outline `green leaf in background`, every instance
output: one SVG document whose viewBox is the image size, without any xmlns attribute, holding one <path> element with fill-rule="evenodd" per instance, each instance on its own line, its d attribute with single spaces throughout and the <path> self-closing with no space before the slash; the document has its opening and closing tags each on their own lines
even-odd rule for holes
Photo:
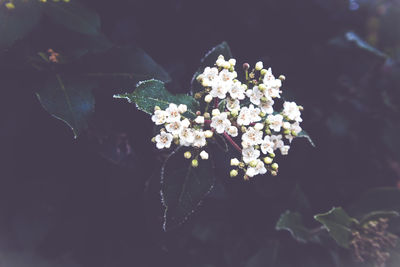
<svg viewBox="0 0 400 267">
<path fill-rule="evenodd" d="M 133 93 L 129 93 L 114 95 L 114 98 L 122 98 L 126 99 L 131 103 L 135 103 L 138 109 L 143 111 L 149 114 L 153 114 L 155 106 L 158 106 L 162 109 L 166 109 L 170 103 L 181 104 L 186 104 L 188 109 L 183 115 L 189 118 L 194 119 L 196 116 L 196 112 L 198 109 L 198 103 L 193 97 L 186 95 L 182 94 L 178 95 L 173 95 L 166 90 L 163 82 L 156 80 L 148 80 L 139 83 Z"/>
<path fill-rule="evenodd" d="M 175 228 L 185 222 L 189 215 L 193 213 L 207 194 L 212 190 L 215 180 L 213 173 L 211 160 L 199 160 L 199 165 L 196 169 L 191 166 L 191 160 L 188 160 L 183 157 L 184 149 L 178 148 L 170 154 L 164 163 L 161 170 L 161 176 L 162 188 L 161 190 L 162 202 L 165 208 L 164 219 L 164 224 L 163 226 L 165 231 Z"/>
<path fill-rule="evenodd" d="M 191 93 L 193 94 L 199 91 L 203 88 L 196 80 L 197 76 L 203 72 L 205 68 L 205 67 L 210 66 L 210 67 L 214 66 L 215 63 L 219 55 L 223 55 L 224 56 L 226 60 L 232 58 L 232 54 L 229 46 L 227 42 L 225 42 L 225 41 L 211 49 L 204 57 L 201 61 L 200 67 L 198 69 L 194 75 L 193 75 L 191 83 Z"/>
<path fill-rule="evenodd" d="M 93 112 L 95 102 L 91 91 L 95 85 L 95 82 L 80 79 L 64 77 L 56 74 L 56 77 L 50 78 L 41 89 L 37 91 L 37 96 L 40 102 L 45 109 L 47 111 L 53 116 L 65 122 L 72 130 L 76 139 L 81 132 L 81 131 L 87 128 L 88 124 L 88 119 Z"/>
<path fill-rule="evenodd" d="M 61 1 L 57 2 L 49 1 L 45 4 L 44 13 L 49 17 L 55 22 L 62 25 L 70 30 L 89 35 L 96 35 L 100 33 L 100 18 L 98 14 L 82 5 L 78 0 L 72 0 L 68 2 Z"/>
<path fill-rule="evenodd" d="M 319 241 L 317 237 L 313 235 L 312 231 L 304 226 L 301 214 L 296 212 L 292 212 L 288 210 L 287 209 L 280 217 L 275 227 L 276 230 L 285 230 L 289 231 L 293 238 L 300 242 L 305 243 L 309 241 L 315 241 L 313 242 Z"/>
<path fill-rule="evenodd" d="M 0 1 L 0 49 L 6 48 L 13 44 L 15 41 L 22 38 L 30 32 L 38 23 L 41 17 L 42 13 L 42 7 L 43 3 L 39 3 L 38 1 L 30 1 L 14 0 L 15 9 L 9 9 L 5 6 L 4 1 Z"/>
<path fill-rule="evenodd" d="M 299 133 L 298 133 L 297 137 L 304 138 L 306 138 L 313 147 L 316 147 L 315 143 L 313 141 L 306 131 L 303 130 Z"/>
<path fill-rule="evenodd" d="M 113 86 L 113 89 L 125 87 L 128 88 L 132 88 L 140 81 L 152 79 L 156 79 L 166 83 L 171 81 L 170 75 L 146 53 L 140 48 L 133 46 L 128 46 L 124 47 L 115 47 L 110 49 L 103 53 L 99 53 L 86 56 L 82 59 L 82 67 L 84 72 L 87 73 L 86 76 L 95 78 L 109 83 L 109 86 Z"/>
<path fill-rule="evenodd" d="M 351 226 L 355 219 L 351 218 L 341 207 L 337 208 L 332 208 L 328 213 L 319 214 L 314 216 L 315 220 L 323 224 L 328 231 L 330 235 L 341 247 L 348 248 L 352 237 L 352 233 Z"/>
</svg>

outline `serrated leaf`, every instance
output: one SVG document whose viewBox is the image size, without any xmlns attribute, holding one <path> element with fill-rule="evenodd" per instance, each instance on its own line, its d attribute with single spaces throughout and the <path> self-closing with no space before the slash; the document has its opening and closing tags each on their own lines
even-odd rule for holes
<svg viewBox="0 0 400 267">
<path fill-rule="evenodd" d="M 113 88 L 122 88 L 120 87 L 132 88 L 137 82 L 152 79 L 160 80 L 166 83 L 170 82 L 171 78 L 168 73 L 147 54 L 140 48 L 133 46 L 127 46 L 125 47 L 115 47 L 105 52 L 86 56 L 82 60 L 82 65 L 85 69 L 85 76 L 103 80 L 104 81 L 109 82 Z"/>
<path fill-rule="evenodd" d="M 300 242 L 305 243 L 309 241 L 317 241 L 317 237 L 313 237 L 311 232 L 310 229 L 306 228 L 303 223 L 301 214 L 296 212 L 292 212 L 288 210 L 287 209 L 280 217 L 275 227 L 276 230 L 285 230 L 289 231 L 293 238 Z"/>
<path fill-rule="evenodd" d="M 198 207 L 204 198 L 212 189 L 215 182 L 215 178 L 213 173 L 211 160 L 199 160 L 199 165 L 196 169 L 191 166 L 191 160 L 186 160 L 183 156 L 183 149 L 178 148 L 168 156 L 161 169 L 161 177 L 162 187 L 161 192 L 162 202 L 165 208 L 163 229 L 166 231 L 172 229 L 180 225 L 187 220 L 188 216 Z"/>
<path fill-rule="evenodd" d="M 314 219 L 323 224 L 328 231 L 330 235 L 341 247 L 348 248 L 351 240 L 352 234 L 351 225 L 356 220 L 352 218 L 340 207 L 336 208 L 332 208 L 329 212 L 321 214 L 315 215 Z"/>
<path fill-rule="evenodd" d="M 192 97 L 187 95 L 181 94 L 177 95 L 173 95 L 166 90 L 163 82 L 156 80 L 149 80 L 138 83 L 137 87 L 132 93 L 128 93 L 116 95 L 114 95 L 114 98 L 122 98 L 126 99 L 131 103 L 135 103 L 138 109 L 143 111 L 149 114 L 153 114 L 155 106 L 158 106 L 162 109 L 166 109 L 170 103 L 174 103 L 178 105 L 183 104 L 187 105 L 187 111 L 183 115 L 186 117 L 193 119 L 196 117 L 196 112 L 198 109 L 198 102 Z"/>
<path fill-rule="evenodd" d="M 47 16 L 55 22 L 65 27 L 70 30 L 89 35 L 96 35 L 100 33 L 100 17 L 96 12 L 89 9 L 82 5 L 78 0 L 72 0 L 68 2 L 59 1 L 61 2 L 56 2 L 48 1 L 45 5 L 44 11 Z"/>
<path fill-rule="evenodd" d="M 42 4 L 37 1 L 30 1 L 14 0 L 15 9 L 9 9 L 5 6 L 4 1 L 0 1 L 0 49 L 6 48 L 11 45 L 17 40 L 22 38 L 30 32 L 38 23 L 41 17 L 42 13 Z"/>
<path fill-rule="evenodd" d="M 71 78 L 58 75 L 47 80 L 44 86 L 38 90 L 36 94 L 41 104 L 47 112 L 48 112 L 53 116 L 63 121 L 72 129 L 75 139 L 88 125 L 88 120 L 94 110 L 95 101 L 91 91 L 95 85 L 94 82 L 81 79 Z"/>
<path fill-rule="evenodd" d="M 206 54 L 201 61 L 200 66 L 196 72 L 193 76 L 191 82 L 191 93 L 193 94 L 203 89 L 203 87 L 198 83 L 196 79 L 199 74 L 203 73 L 204 69 L 208 66 L 213 67 L 219 55 L 222 55 L 226 58 L 224 59 L 228 59 L 232 58 L 232 54 L 229 46 L 227 42 L 225 42 L 225 41 L 211 49 L 210 51 L 206 53 Z"/>
<path fill-rule="evenodd" d="M 302 138 L 306 138 L 313 147 L 316 147 L 315 143 L 313 141 L 306 131 L 303 130 L 299 133 L 298 133 L 297 137 Z"/>
</svg>

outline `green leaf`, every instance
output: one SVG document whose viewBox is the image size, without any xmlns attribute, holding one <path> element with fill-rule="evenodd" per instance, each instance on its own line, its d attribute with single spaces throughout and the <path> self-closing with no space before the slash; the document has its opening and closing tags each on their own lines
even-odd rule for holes
<svg viewBox="0 0 400 267">
<path fill-rule="evenodd" d="M 313 147 L 316 147 L 315 143 L 313 141 L 306 131 L 303 130 L 299 133 L 298 133 L 297 137 L 302 138 L 306 138 Z"/>
<path fill-rule="evenodd" d="M 203 73 L 205 67 L 210 66 L 210 67 L 214 66 L 217 59 L 219 55 L 222 55 L 226 58 L 224 59 L 228 59 L 232 58 L 232 54 L 229 46 L 227 42 L 225 42 L 225 41 L 211 49 L 203 58 L 201 62 L 200 66 L 194 75 L 193 75 L 191 83 L 191 93 L 193 94 L 201 90 L 202 90 L 203 87 L 198 83 L 196 79 L 199 74 Z"/>
<path fill-rule="evenodd" d="M 288 210 L 287 209 L 280 217 L 275 227 L 276 230 L 285 230 L 289 231 L 293 238 L 300 242 L 305 243 L 309 241 L 316 241 L 319 239 L 315 236 L 313 236 L 311 230 L 305 227 L 303 223 L 301 214 L 296 212 L 292 212 Z"/>
<path fill-rule="evenodd" d="M 129 93 L 114 95 L 114 98 L 122 98 L 126 99 L 131 103 L 135 103 L 138 109 L 143 111 L 149 114 L 153 114 L 155 106 L 158 106 L 162 109 L 166 109 L 170 103 L 174 103 L 178 105 L 183 104 L 187 105 L 188 110 L 183 115 L 189 118 L 194 119 L 196 116 L 196 112 L 198 109 L 198 103 L 193 97 L 186 95 L 181 94 L 177 95 L 173 95 L 166 90 L 163 82 L 156 80 L 146 80 L 148 81 L 139 82 L 136 88 L 133 93 Z"/>
<path fill-rule="evenodd" d="M 47 16 L 55 22 L 69 29 L 83 34 L 92 35 L 96 35 L 100 33 L 100 18 L 98 14 L 82 5 L 79 1 L 75 0 L 71 0 L 70 2 L 62 2 L 64 1 L 56 2 L 48 1 L 45 5 L 44 11 Z"/>
<path fill-rule="evenodd" d="M 180 225 L 187 220 L 188 216 L 193 213 L 195 209 L 199 206 L 204 198 L 212 189 L 215 182 L 215 178 L 213 174 L 211 160 L 199 160 L 199 165 L 196 169 L 191 166 L 191 160 L 186 160 L 183 156 L 183 149 L 178 148 L 170 154 L 164 163 L 161 170 L 161 176 L 162 188 L 161 190 L 162 202 L 165 208 L 164 219 L 164 224 L 163 226 L 165 231 L 172 229 Z"/>
<path fill-rule="evenodd" d="M 15 9 L 9 9 L 5 6 L 4 1 L 0 1 L 0 49 L 6 48 L 13 44 L 17 40 L 22 38 L 28 34 L 38 23 L 41 17 L 42 13 L 42 4 L 37 1 L 30 1 L 14 0 Z"/>
<path fill-rule="evenodd" d="M 341 207 L 337 208 L 332 208 L 329 212 L 321 214 L 315 215 L 314 218 L 318 221 L 323 224 L 328 231 L 330 235 L 337 243 L 339 245 L 347 249 L 351 240 L 352 235 L 351 226 L 355 220 L 348 215 Z"/>
<path fill-rule="evenodd" d="M 86 56 L 82 60 L 82 66 L 86 72 L 85 76 L 96 78 L 109 83 L 114 88 L 123 87 L 132 88 L 137 82 L 152 79 L 156 79 L 167 83 L 171 81 L 171 78 L 168 73 L 140 48 L 132 46 L 125 47 L 115 47 L 105 52 Z"/>
<path fill-rule="evenodd" d="M 86 80 L 63 77 L 57 74 L 56 76 L 47 80 L 43 88 L 40 89 L 36 94 L 40 102 L 46 111 L 47 111 L 53 116 L 65 122 L 72 129 L 75 139 L 88 125 L 88 120 L 94 109 L 94 98 L 91 91 L 95 85 L 95 83 Z"/>
</svg>

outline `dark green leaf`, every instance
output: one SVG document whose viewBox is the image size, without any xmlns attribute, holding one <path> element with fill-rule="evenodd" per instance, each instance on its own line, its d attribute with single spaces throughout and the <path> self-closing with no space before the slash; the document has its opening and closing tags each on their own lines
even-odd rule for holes
<svg viewBox="0 0 400 267">
<path fill-rule="evenodd" d="M 226 60 L 232 58 L 232 54 L 229 45 L 225 41 L 211 49 L 204 57 L 201 61 L 201 62 L 200 66 L 196 72 L 193 76 L 191 83 L 191 90 L 192 94 L 193 94 L 201 90 L 202 90 L 203 87 L 198 83 L 196 79 L 198 75 L 202 73 L 204 71 L 205 67 L 210 66 L 210 67 L 214 66 L 217 59 L 219 55 L 223 55 L 224 56 Z"/>
<path fill-rule="evenodd" d="M 287 210 L 287 211 L 282 214 L 279 219 L 275 227 L 277 231 L 278 230 L 285 230 L 289 231 L 293 238 L 300 242 L 307 243 L 305 242 L 312 241 L 317 241 L 317 237 L 312 235 L 312 234 L 311 230 L 305 227 L 303 223 L 301 214 Z"/>
<path fill-rule="evenodd" d="M 306 138 L 313 147 L 316 147 L 315 143 L 313 141 L 306 131 L 302 130 L 298 135 L 297 137 Z"/>
<path fill-rule="evenodd" d="M 62 25 L 70 30 L 78 32 L 84 34 L 92 35 L 96 35 L 100 33 L 100 19 L 99 15 L 95 12 L 87 8 L 81 4 L 76 0 L 72 0 L 69 2 L 64 2 L 62 1 L 58 2 L 48 1 L 45 5 L 44 13 L 48 16 L 55 22 Z"/>
<path fill-rule="evenodd" d="M 188 109 L 183 115 L 192 119 L 196 117 L 196 112 L 198 109 L 198 103 L 193 97 L 186 95 L 181 94 L 179 95 L 173 95 L 166 90 L 163 82 L 156 80 L 148 80 L 139 83 L 133 93 L 127 93 L 118 95 L 114 95 L 114 98 L 122 98 L 126 99 L 131 103 L 135 103 L 138 109 L 143 111 L 149 114 L 153 114 L 155 106 L 158 106 L 162 109 L 166 109 L 170 103 L 181 104 L 186 104 Z"/>
<path fill-rule="evenodd" d="M 81 131 L 87 128 L 88 124 L 88 119 L 94 110 L 94 98 L 91 92 L 95 84 L 86 80 L 64 77 L 56 74 L 56 77 L 49 79 L 41 89 L 37 91 L 37 96 L 43 107 L 53 116 L 63 121 L 70 126 L 73 132 L 76 139 L 81 132 Z"/>
<path fill-rule="evenodd" d="M 215 182 L 215 178 L 213 174 L 211 160 L 199 160 L 199 165 L 196 169 L 191 166 L 191 160 L 186 160 L 183 156 L 183 149 L 178 148 L 168 156 L 162 167 L 161 174 L 162 187 L 161 191 L 162 201 L 165 208 L 164 219 L 164 224 L 163 226 L 165 231 L 175 228 L 185 222 L 189 215 L 193 213 L 207 194 L 212 190 Z"/>
<path fill-rule="evenodd" d="M 340 208 L 332 208 L 329 212 L 321 214 L 315 215 L 314 218 L 318 221 L 323 224 L 328 231 L 330 235 L 337 243 L 339 245 L 347 249 L 351 240 L 352 235 L 351 226 L 355 219 L 351 218 L 343 209 L 339 207 Z"/>
<path fill-rule="evenodd" d="M 42 11 L 42 4 L 37 1 L 30 1 L 14 0 L 15 9 L 9 9 L 5 6 L 4 1 L 0 1 L 0 49 L 6 48 L 11 45 L 17 40 L 22 38 L 30 32 L 38 23 L 41 17 Z"/>
</svg>

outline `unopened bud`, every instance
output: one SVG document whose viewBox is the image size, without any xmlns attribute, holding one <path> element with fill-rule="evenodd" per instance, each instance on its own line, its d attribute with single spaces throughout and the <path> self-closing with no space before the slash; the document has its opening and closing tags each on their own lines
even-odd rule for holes
<svg viewBox="0 0 400 267">
<path fill-rule="evenodd" d="M 238 110 L 234 109 L 236 110 L 232 110 L 230 113 L 232 117 L 237 117 L 238 115 Z"/>
<path fill-rule="evenodd" d="M 216 65 L 219 67 L 223 67 L 223 66 L 225 62 L 226 61 L 222 58 L 218 58 L 216 62 Z"/>
<path fill-rule="evenodd" d="M 202 160 L 207 160 L 209 158 L 209 154 L 205 151 L 203 151 L 205 150 L 201 151 L 200 156 Z"/>
<path fill-rule="evenodd" d="M 271 166 L 272 169 L 276 171 L 279 167 L 280 166 L 276 163 L 273 163 Z"/>
<path fill-rule="evenodd" d="M 262 69 L 260 72 L 261 75 L 264 76 L 267 74 L 267 70 L 266 69 Z"/>
<path fill-rule="evenodd" d="M 255 68 L 258 72 L 259 71 L 263 68 L 263 63 L 260 61 L 256 63 Z"/>
<path fill-rule="evenodd" d="M 260 91 L 264 92 L 267 88 L 265 84 L 260 84 L 258 87 Z"/>
<path fill-rule="evenodd" d="M 287 78 L 283 75 L 280 75 L 279 78 L 282 82 L 283 81 Z"/>
<path fill-rule="evenodd" d="M 238 175 L 238 171 L 234 169 L 230 171 L 230 177 L 236 177 Z"/>
<path fill-rule="evenodd" d="M 210 113 L 206 112 L 203 114 L 203 115 L 205 119 L 210 119 Z"/>
<path fill-rule="evenodd" d="M 272 172 L 271 170 L 271 175 L 273 176 L 277 176 L 277 172 L 273 170 Z"/>
<path fill-rule="evenodd" d="M 155 106 L 154 109 L 154 111 L 160 110 L 162 109 L 158 106 Z"/>
<path fill-rule="evenodd" d="M 210 130 L 206 130 L 205 133 L 205 137 L 207 138 L 211 138 L 213 136 L 213 132 Z"/>
<path fill-rule="evenodd" d="M 267 102 L 268 101 L 268 97 L 267 99 L 264 95 L 262 98 L 261 96 L 261 100 L 260 98 L 261 102 Z"/>
<path fill-rule="evenodd" d="M 259 115 L 261 117 L 265 117 L 266 115 L 264 112 L 260 112 Z"/>
<path fill-rule="evenodd" d="M 291 135 L 296 137 L 297 136 L 299 135 L 295 132 L 297 131 L 292 130 L 294 131 L 291 131 Z"/>
<path fill-rule="evenodd" d="M 194 168 L 198 167 L 198 160 L 197 159 L 193 159 L 191 163 L 192 167 L 194 167 Z"/>
<path fill-rule="evenodd" d="M 269 153 L 269 155 L 272 159 L 273 158 L 276 156 L 275 153 L 271 152 L 273 153 Z"/>
<path fill-rule="evenodd" d="M 248 88 L 248 86 L 246 84 L 242 84 L 242 88 L 245 90 L 249 89 Z"/>
<path fill-rule="evenodd" d="M 208 94 L 204 97 L 204 101 L 207 103 L 210 103 L 212 101 L 213 97 L 209 94 Z"/>
<path fill-rule="evenodd" d="M 220 59 L 224 60 L 224 57 L 221 53 L 218 57 L 218 59 Z"/>
<path fill-rule="evenodd" d="M 249 176 L 247 175 L 245 175 L 244 178 L 245 181 L 248 181 L 249 180 Z"/>
<path fill-rule="evenodd" d="M 288 129 L 285 129 L 283 133 L 285 134 L 283 135 L 288 135 L 292 132 Z"/>
<path fill-rule="evenodd" d="M 219 109 L 213 109 L 212 112 L 212 116 L 216 116 L 220 115 L 220 113 Z"/>
<path fill-rule="evenodd" d="M 257 165 L 257 161 L 255 160 L 252 161 L 248 164 L 252 167 L 256 167 Z"/>
<path fill-rule="evenodd" d="M 265 157 L 264 160 L 265 164 L 271 164 L 273 160 L 273 159 L 269 157 Z"/>
<path fill-rule="evenodd" d="M 231 66 L 229 62 L 225 61 L 222 66 L 224 69 L 229 69 Z"/>
<path fill-rule="evenodd" d="M 246 165 L 242 162 L 240 162 L 238 166 L 241 168 L 244 168 L 245 166 Z"/>
<path fill-rule="evenodd" d="M 180 143 L 179 139 L 177 138 L 174 139 L 174 144 L 177 145 L 181 144 Z"/>
<path fill-rule="evenodd" d="M 156 143 L 156 140 L 154 136 L 151 140 L 152 143 Z"/>
<path fill-rule="evenodd" d="M 302 106 L 298 106 L 299 110 L 302 111 L 304 110 L 304 107 Z"/>
<path fill-rule="evenodd" d="M 229 62 L 231 66 L 235 66 L 236 64 L 236 60 L 232 58 L 228 60 L 230 61 L 227 62 Z"/>
<path fill-rule="evenodd" d="M 247 70 L 251 67 L 250 66 L 248 63 L 244 63 L 243 65 L 243 69 L 246 70 Z"/>
<path fill-rule="evenodd" d="M 238 166 L 240 163 L 240 161 L 236 158 L 232 158 L 230 162 L 231 166 Z"/>
<path fill-rule="evenodd" d="M 9 2 L 5 4 L 6 8 L 10 10 L 15 8 L 15 5 L 11 2 Z"/>
<path fill-rule="evenodd" d="M 247 132 L 245 131 L 247 130 L 245 126 L 242 126 L 241 128 L 241 132 L 243 133 Z"/>
<path fill-rule="evenodd" d="M 186 151 L 184 154 L 184 156 L 186 159 L 190 159 L 191 157 L 192 156 L 190 151 Z"/>
<path fill-rule="evenodd" d="M 204 124 L 204 117 L 202 116 L 197 116 L 195 120 L 196 123 L 199 124 Z"/>
<path fill-rule="evenodd" d="M 197 93 L 194 95 L 195 99 L 200 99 L 201 98 L 201 94 L 199 93 Z"/>
<path fill-rule="evenodd" d="M 272 132 L 271 131 L 268 127 L 265 131 L 265 132 L 267 135 L 271 135 Z"/>
</svg>

